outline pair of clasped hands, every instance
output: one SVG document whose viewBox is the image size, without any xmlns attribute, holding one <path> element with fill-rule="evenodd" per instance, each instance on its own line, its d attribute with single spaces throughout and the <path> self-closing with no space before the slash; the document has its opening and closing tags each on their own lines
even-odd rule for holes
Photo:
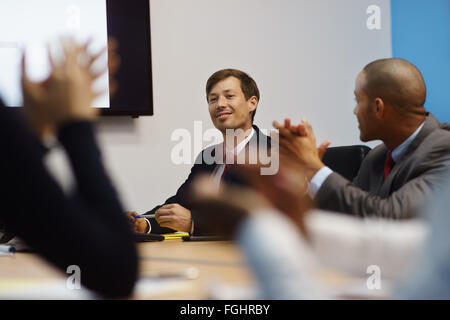
<svg viewBox="0 0 450 320">
<path fill-rule="evenodd" d="M 48 57 L 51 69 L 49 77 L 41 82 L 32 82 L 26 74 L 26 56 L 24 51 L 22 57 L 22 71 L 21 80 L 24 103 L 25 115 L 35 133 L 41 138 L 55 134 L 59 127 L 65 123 L 72 121 L 91 121 L 95 120 L 99 112 L 96 108 L 91 107 L 93 101 L 103 95 L 106 91 L 96 91 L 93 87 L 95 82 L 109 70 L 110 74 L 110 83 L 109 87 L 111 95 L 115 92 L 117 85 L 113 78 L 119 67 L 120 60 L 116 52 L 117 44 L 115 40 L 109 40 L 108 46 L 94 54 L 88 52 L 92 39 L 80 44 L 67 37 L 60 40 L 63 55 L 57 62 L 48 46 Z M 94 71 L 93 67 L 105 53 L 108 49 L 108 64 L 98 71 Z"/>
<path fill-rule="evenodd" d="M 311 125 L 304 119 L 297 125 L 292 125 L 290 119 L 286 119 L 283 124 L 276 121 L 272 124 L 279 132 L 278 141 L 272 140 L 272 145 L 277 142 L 279 146 L 279 152 L 280 170 L 274 175 L 260 175 L 261 165 L 241 165 L 233 168 L 235 174 L 246 182 L 246 186 L 229 185 L 222 183 L 218 191 L 211 177 L 205 175 L 197 179 L 194 183 L 194 203 L 193 208 L 198 216 L 209 228 L 212 233 L 228 237 L 232 236 L 242 220 L 250 214 L 264 208 L 274 208 L 292 219 L 301 232 L 306 235 L 304 220 L 305 215 L 313 205 L 311 199 L 306 195 L 307 183 L 323 166 L 322 157 L 330 144 L 327 140 L 317 147 L 315 137 Z M 162 207 L 156 211 L 155 219 L 162 226 L 185 232 L 190 232 L 191 211 L 178 204 L 169 204 Z M 144 218 L 133 218 L 139 215 L 135 212 L 128 212 L 129 217 L 134 221 L 134 231 L 139 232 L 146 232 L 148 227 Z"/>
</svg>

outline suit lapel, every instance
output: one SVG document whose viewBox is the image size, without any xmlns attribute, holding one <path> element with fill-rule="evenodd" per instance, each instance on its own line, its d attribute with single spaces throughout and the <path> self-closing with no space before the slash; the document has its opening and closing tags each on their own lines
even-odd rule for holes
<svg viewBox="0 0 450 320">
<path fill-rule="evenodd" d="M 428 135 L 434 130 L 439 127 L 439 123 L 435 117 L 432 114 L 428 113 L 424 125 L 420 131 L 417 136 L 411 143 L 399 162 L 394 165 L 390 173 L 386 179 L 382 183 L 379 195 L 383 197 L 389 196 L 399 174 L 405 166 L 409 166 L 408 162 L 415 151 Z M 387 148 L 386 153 L 387 155 Z"/>
<path fill-rule="evenodd" d="M 419 146 L 428 135 L 437 128 L 439 127 L 439 123 L 437 119 L 430 113 L 427 113 L 427 116 L 425 120 L 424 125 L 418 134 L 416 138 L 412 141 L 399 163 L 403 162 L 403 160 L 409 157 Z"/>
<path fill-rule="evenodd" d="M 369 191 L 375 194 L 380 194 L 383 187 L 384 181 L 383 175 L 384 169 L 384 163 L 388 151 L 383 143 L 377 153 L 372 160 L 372 165 L 369 166 Z"/>
</svg>

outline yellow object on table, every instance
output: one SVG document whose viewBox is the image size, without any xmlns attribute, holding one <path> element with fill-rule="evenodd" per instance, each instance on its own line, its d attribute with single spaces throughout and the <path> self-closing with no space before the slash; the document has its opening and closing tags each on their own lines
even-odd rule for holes
<svg viewBox="0 0 450 320">
<path fill-rule="evenodd" d="M 165 240 L 177 239 L 181 239 L 182 237 L 189 236 L 189 233 L 185 232 L 177 232 L 173 233 L 163 234 Z"/>
</svg>

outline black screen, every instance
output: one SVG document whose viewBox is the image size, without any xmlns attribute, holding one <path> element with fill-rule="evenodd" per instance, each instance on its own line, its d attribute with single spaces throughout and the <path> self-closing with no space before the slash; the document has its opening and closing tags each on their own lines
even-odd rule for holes
<svg viewBox="0 0 450 320">
<path fill-rule="evenodd" d="M 102 115 L 131 115 L 135 116 L 144 115 L 153 115 L 152 84 L 151 46 L 150 21 L 150 9 L 148 0 L 129 0 L 125 1 L 111 0 L 107 0 L 107 9 L 108 35 L 114 38 L 119 42 L 118 51 L 121 61 L 121 65 L 116 77 L 118 84 L 118 90 L 112 98 L 111 96 L 110 108 L 102 109 Z"/>
</svg>

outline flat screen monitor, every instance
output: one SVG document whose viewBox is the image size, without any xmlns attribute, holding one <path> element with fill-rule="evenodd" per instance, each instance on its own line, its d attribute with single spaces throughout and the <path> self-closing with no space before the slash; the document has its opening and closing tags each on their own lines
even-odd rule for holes
<svg viewBox="0 0 450 320">
<path fill-rule="evenodd" d="M 101 115 L 124 115 L 137 116 L 153 114 L 152 87 L 150 17 L 149 0 L 0 0 L 0 96 L 8 107 L 19 107 L 23 105 L 20 85 L 21 55 L 25 48 L 27 63 L 27 72 L 31 79 L 40 81 L 49 75 L 49 63 L 47 55 L 47 47 L 48 43 L 57 57 L 59 37 L 70 35 L 81 43 L 89 38 L 93 39 L 89 49 L 94 53 L 106 46 L 109 37 L 116 39 L 118 43 L 118 52 L 121 62 L 120 68 L 115 77 L 118 87 L 114 95 L 105 94 L 94 101 L 92 107 L 101 108 Z M 94 84 L 98 90 L 109 88 L 109 74 L 107 73 Z M 107 53 L 100 64 L 106 63 Z"/>
</svg>

